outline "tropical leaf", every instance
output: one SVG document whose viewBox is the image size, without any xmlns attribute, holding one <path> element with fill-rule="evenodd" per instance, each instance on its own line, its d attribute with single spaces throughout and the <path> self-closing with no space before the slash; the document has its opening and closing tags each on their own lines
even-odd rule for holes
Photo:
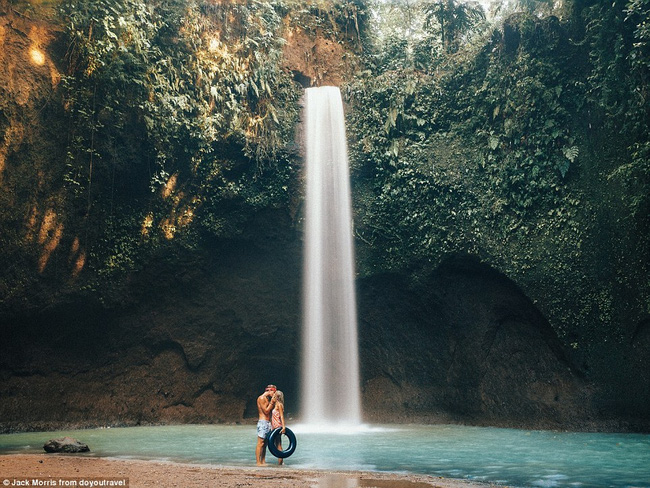
<svg viewBox="0 0 650 488">
<path fill-rule="evenodd" d="M 562 150 L 565 157 L 572 163 L 573 163 L 578 156 L 579 154 L 579 148 L 576 146 L 572 146 L 570 147 L 566 147 Z"/>
</svg>

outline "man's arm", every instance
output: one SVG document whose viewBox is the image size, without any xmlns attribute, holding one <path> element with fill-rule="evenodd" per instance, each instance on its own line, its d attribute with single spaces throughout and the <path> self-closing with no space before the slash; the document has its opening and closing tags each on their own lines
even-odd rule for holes
<svg viewBox="0 0 650 488">
<path fill-rule="evenodd" d="M 268 401 L 265 396 L 260 396 L 257 401 L 258 407 L 258 409 L 266 415 L 267 415 L 272 411 L 274 403 L 273 401 Z"/>
</svg>

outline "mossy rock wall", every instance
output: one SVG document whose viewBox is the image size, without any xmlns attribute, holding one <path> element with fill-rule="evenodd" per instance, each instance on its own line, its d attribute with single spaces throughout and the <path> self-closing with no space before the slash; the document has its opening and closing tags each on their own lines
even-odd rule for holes
<svg viewBox="0 0 650 488">
<path fill-rule="evenodd" d="M 178 50 L 181 61 L 162 49 L 154 54 L 172 63 L 153 87 L 136 48 L 109 68 L 128 72 L 124 103 L 114 104 L 118 77 L 94 64 L 69 64 L 69 33 L 50 9 L 42 16 L 25 2 L 0 2 L 0 58 L 9 69 L 0 73 L 0 265 L 0 414 L 3 430 L 171 422 L 244 422 L 255 418 L 254 397 L 269 381 L 283 385 L 293 415 L 298 414 L 302 203 L 300 149 L 293 139 L 303 83 L 344 83 L 354 190 L 364 411 L 371 421 L 454 421 L 520 427 L 649 430 L 650 346 L 647 197 L 642 160 L 648 116 L 631 102 L 616 109 L 596 103 L 618 86 L 603 67 L 610 61 L 590 59 L 597 41 L 610 46 L 606 33 L 583 21 L 595 12 L 576 7 L 570 20 L 513 16 L 477 49 L 456 53 L 457 64 L 361 71 L 362 11 L 300 9 L 300 16 L 256 1 L 260 10 L 235 8 L 227 39 L 273 33 L 262 59 L 252 50 L 228 51 L 211 36 L 229 6 L 195 6 L 187 15 L 196 22 L 195 38 L 169 35 L 183 23 L 159 25 L 155 16 L 137 27 Z M 206 83 L 211 69 L 228 76 L 214 90 Z M 310 16 L 319 34 L 310 36 L 295 26 L 305 23 Z M 93 110 L 95 85 L 110 103 Z M 634 49 L 629 29 L 621 34 L 621 48 Z M 184 70 L 190 58 L 203 70 Z M 199 57 L 186 56 L 194 41 Z M 247 94 L 233 78 L 243 75 Z M 319 54 L 306 63 L 304 53 Z M 215 111 L 226 119 L 205 117 Z M 259 83 L 265 72 L 271 85 Z"/>
</svg>

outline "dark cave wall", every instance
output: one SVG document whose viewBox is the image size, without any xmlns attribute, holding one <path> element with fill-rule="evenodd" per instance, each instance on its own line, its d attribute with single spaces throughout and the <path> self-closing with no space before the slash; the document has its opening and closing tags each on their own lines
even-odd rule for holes
<svg viewBox="0 0 650 488">
<path fill-rule="evenodd" d="M 555 334 L 536 308 L 510 280 L 488 267 L 469 259 L 454 259 L 443 264 L 426 283 L 415 288 L 396 276 L 377 277 L 371 286 L 361 289 L 361 329 L 366 405 L 370 416 L 380 418 L 387 401 L 390 410 L 399 414 L 429 417 L 434 411 L 439 418 L 481 424 L 551 428 L 585 428 L 594 418 L 590 386 L 572 367 Z M 370 303 L 381 305 L 371 310 Z"/>
</svg>

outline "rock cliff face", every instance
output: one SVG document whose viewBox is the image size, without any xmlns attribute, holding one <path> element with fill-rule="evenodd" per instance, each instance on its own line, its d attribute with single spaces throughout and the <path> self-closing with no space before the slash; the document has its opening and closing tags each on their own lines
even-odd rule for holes
<svg viewBox="0 0 650 488">
<path fill-rule="evenodd" d="M 265 248 L 245 241 L 217 245 L 204 253 L 180 258 L 182 262 L 161 261 L 131 278 L 128 301 L 121 307 L 107 311 L 98 304 L 86 303 L 80 298 L 25 319 L 17 318 L 2 326 L 2 358 L 0 365 L 2 398 L 0 406 L 4 428 L 45 428 L 66 423 L 84 425 L 126 424 L 169 422 L 233 422 L 257 414 L 251 410 L 258 392 L 271 380 L 283 386 L 289 398 L 295 398 L 300 263 L 296 239 L 276 241 L 264 240 Z"/>
<path fill-rule="evenodd" d="M 0 0 L 0 60 L 9 70 L 0 74 L 0 215 L 3 275 L 0 281 L 0 432 L 62 427 L 190 422 L 245 422 L 256 418 L 255 398 L 270 381 L 285 390 L 289 415 L 298 416 L 300 345 L 301 237 L 295 215 L 286 209 L 267 210 L 254 216 L 239 239 L 205 242 L 197 251 L 160 251 L 140 271 L 132 273 L 109 305 L 74 282 L 83 273 L 86 254 L 76 237 L 81 217 L 69 214 L 62 182 L 61 136 L 50 122 L 63 117 L 56 90 L 58 83 L 56 28 L 9 13 L 7 2 Z M 542 313 L 510 279 L 470 257 L 450 256 L 438 269 L 415 284 L 398 274 L 372 276 L 358 281 L 363 408 L 368 422 L 453 421 L 522 427 L 647 429 L 650 348 L 650 322 L 640 321 L 630 344 L 624 344 L 616 354 L 623 362 L 612 366 L 608 384 L 630 392 L 628 398 L 608 398 L 609 390 L 601 383 L 590 383 L 583 375 L 584 365 L 568 355 Z M 287 46 L 285 67 L 305 84 L 338 84 L 346 70 L 340 45 L 296 31 Z"/>
<path fill-rule="evenodd" d="M 72 273 L 82 268 L 85 255 L 78 247 L 74 252 L 72 231 L 66 228 L 65 216 L 66 198 L 63 189 L 62 166 L 59 162 L 65 153 L 63 145 L 65 139 L 58 130 L 61 126 L 52 122 L 63 118 L 58 92 L 61 82 L 61 71 L 58 66 L 57 40 L 59 33 L 56 26 L 44 21 L 31 19 L 14 13 L 6 1 L 0 1 L 0 62 L 4 68 L 0 76 L 0 210 L 0 242 L 2 249 L 0 261 L 3 271 L 0 281 L 0 307 L 5 314 L 8 310 L 22 310 L 43 305 L 43 297 L 34 301 L 30 299 L 49 286 L 43 273 L 50 264 L 62 256 L 63 246 L 70 250 L 70 260 L 64 259 L 49 267 Z"/>
<path fill-rule="evenodd" d="M 79 298 L 28 318 L 18 317 L 2 327 L 0 371 L 1 430 L 51 428 L 62 425 L 124 425 L 184 422 L 243 422 L 256 418 L 254 400 L 267 382 L 277 383 L 287 394 L 289 415 L 297 415 L 299 374 L 301 245 L 286 216 L 279 213 L 263 216 L 276 230 L 273 235 L 260 235 L 257 225 L 251 229 L 250 240 L 217 244 L 208 251 L 156 263 L 131 278 L 128 303 L 108 311 Z M 556 428 L 588 428 L 604 419 L 595 417 L 590 386 L 571 368 L 552 330 L 530 301 L 504 276 L 464 257 L 447 262 L 423 285 L 410 287 L 401 276 L 379 276 L 359 282 L 360 341 L 364 414 L 372 422 L 459 421 L 480 424 Z"/>
<path fill-rule="evenodd" d="M 369 413 L 380 418 L 385 416 L 384 408 L 400 415 L 430 415 L 434 412 L 442 412 L 451 419 L 483 424 L 542 427 L 577 426 L 586 424 L 593 415 L 588 386 L 570 365 L 554 332 L 535 307 L 512 282 L 497 272 L 468 258 L 454 258 L 442 265 L 421 288 L 411 289 L 398 277 L 380 277 L 361 292 L 367 297 L 375 293 L 385 296 L 383 300 L 362 299 L 362 339 L 366 376 L 370 377 L 366 386 Z"/>
</svg>

